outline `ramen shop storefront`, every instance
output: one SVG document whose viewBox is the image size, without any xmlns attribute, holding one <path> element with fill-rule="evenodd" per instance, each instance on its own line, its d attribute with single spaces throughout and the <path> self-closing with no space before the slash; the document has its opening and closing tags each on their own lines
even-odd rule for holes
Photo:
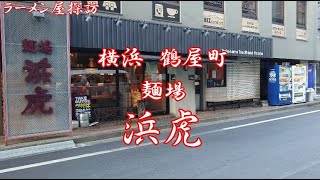
<svg viewBox="0 0 320 180">
<path fill-rule="evenodd" d="M 90 123 L 125 119 L 127 112 L 141 113 L 144 109 L 151 111 L 154 115 L 167 114 L 169 109 L 168 103 L 168 99 L 164 97 L 160 100 L 147 99 L 143 101 L 141 100 L 142 96 L 141 87 L 144 80 L 153 81 L 161 81 L 164 89 L 166 89 L 168 78 L 166 72 L 158 62 L 145 59 L 143 65 L 139 67 L 137 66 L 123 68 L 120 60 L 119 68 L 113 67 L 108 67 L 102 68 L 100 64 L 97 63 L 101 50 L 95 51 L 73 51 L 70 56 L 71 62 L 71 87 L 73 107 L 72 112 L 72 119 L 75 120 L 79 119 L 79 114 L 87 114 L 90 118 Z M 83 107 L 84 101 L 90 102 Z"/>
</svg>

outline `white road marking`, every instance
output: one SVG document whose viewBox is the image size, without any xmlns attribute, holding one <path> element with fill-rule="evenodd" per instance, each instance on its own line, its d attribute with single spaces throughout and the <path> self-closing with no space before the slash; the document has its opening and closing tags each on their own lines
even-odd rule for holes
<svg viewBox="0 0 320 180">
<path fill-rule="evenodd" d="M 59 159 L 42 162 L 33 164 L 20 166 L 11 168 L 4 169 L 0 170 L 0 174 L 31 168 L 42 166 L 69 161 L 84 158 L 115 152 L 131 149 L 145 146 L 150 145 L 152 145 L 151 141 L 150 143 L 144 143 L 138 146 L 130 146 L 119 148 L 108 150 L 97 152 L 80 155 L 76 156 Z M 297 114 L 282 117 L 251 123 L 225 128 L 220 129 L 211 131 L 207 131 L 202 133 L 193 134 L 190 136 L 198 136 L 217 132 L 230 130 L 260 124 L 289 118 L 314 113 L 320 112 L 320 110 L 317 110 L 313 111 Z M 158 143 L 162 143 L 166 140 L 162 140 Z"/>
</svg>

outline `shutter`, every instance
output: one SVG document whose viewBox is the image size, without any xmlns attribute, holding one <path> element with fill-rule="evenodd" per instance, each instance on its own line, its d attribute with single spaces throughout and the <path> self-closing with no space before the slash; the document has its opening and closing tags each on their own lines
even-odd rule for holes
<svg viewBox="0 0 320 180">
<path fill-rule="evenodd" d="M 232 64 L 227 64 L 227 95 L 229 100 L 245 99 L 260 98 L 260 61 L 258 60 L 244 61 L 238 60 L 240 61 L 236 61 L 236 63 Z"/>
</svg>

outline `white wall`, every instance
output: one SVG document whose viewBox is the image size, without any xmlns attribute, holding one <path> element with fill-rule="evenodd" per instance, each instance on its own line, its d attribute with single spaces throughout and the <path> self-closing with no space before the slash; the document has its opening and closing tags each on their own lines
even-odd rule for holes
<svg viewBox="0 0 320 180">
<path fill-rule="evenodd" d="M 182 67 L 178 67 L 180 68 L 176 68 L 175 71 L 176 80 L 170 80 L 171 83 L 174 83 L 176 81 L 180 81 L 182 82 L 182 86 L 185 88 L 186 96 L 183 100 L 179 101 L 179 102 L 170 97 L 169 99 L 170 103 L 170 114 L 174 114 L 177 118 L 179 115 L 178 109 L 189 110 L 194 114 L 196 114 L 196 110 L 195 93 L 195 87 L 194 80 L 189 80 L 189 75 L 193 75 L 196 73 L 195 72 L 194 68 L 188 68 L 187 72 L 186 70 L 185 72 Z"/>
</svg>

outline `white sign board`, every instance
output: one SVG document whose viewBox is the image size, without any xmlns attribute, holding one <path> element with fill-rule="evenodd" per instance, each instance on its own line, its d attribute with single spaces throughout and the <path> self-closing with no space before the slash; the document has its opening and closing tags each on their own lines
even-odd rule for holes
<svg viewBox="0 0 320 180">
<path fill-rule="evenodd" d="M 220 13 L 213 12 L 209 11 L 204 11 L 204 25 L 207 26 L 220 28 L 224 28 L 225 25 L 224 20 L 224 14 Z"/>
<path fill-rule="evenodd" d="M 298 29 L 297 27 L 296 32 L 296 39 L 303 40 L 307 41 L 307 31 L 304 29 Z"/>
<path fill-rule="evenodd" d="M 242 31 L 248 32 L 259 33 L 259 24 L 258 20 L 245 18 L 242 18 Z"/>
<path fill-rule="evenodd" d="M 272 36 L 281 37 L 285 37 L 285 26 L 282 25 L 272 24 Z"/>
</svg>

